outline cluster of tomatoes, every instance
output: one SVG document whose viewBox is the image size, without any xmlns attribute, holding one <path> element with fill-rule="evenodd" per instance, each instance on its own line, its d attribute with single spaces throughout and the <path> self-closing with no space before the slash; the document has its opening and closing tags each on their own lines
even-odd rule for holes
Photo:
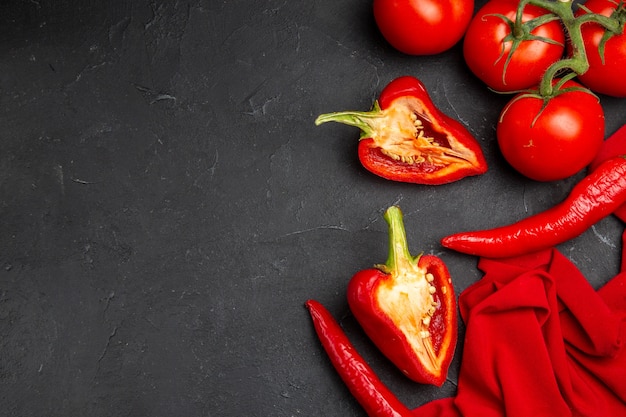
<svg viewBox="0 0 626 417">
<path fill-rule="evenodd" d="M 444 52 L 463 40 L 463 55 L 468 68 L 490 88 L 496 92 L 514 94 L 500 115 L 496 131 L 500 150 L 511 166 L 525 176 L 538 181 L 551 181 L 566 178 L 585 168 L 598 152 L 604 139 L 604 112 L 597 94 L 626 98 L 626 34 L 624 27 L 626 8 L 623 0 L 588 0 L 582 5 L 574 5 L 572 0 L 490 0 L 474 14 L 474 0 L 374 0 L 373 8 L 375 20 L 384 38 L 396 49 L 409 55 L 430 55 Z"/>
</svg>

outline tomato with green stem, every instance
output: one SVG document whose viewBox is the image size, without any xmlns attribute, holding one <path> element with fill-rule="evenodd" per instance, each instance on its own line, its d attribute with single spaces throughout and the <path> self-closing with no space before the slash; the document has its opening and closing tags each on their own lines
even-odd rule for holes
<svg viewBox="0 0 626 417">
<path fill-rule="evenodd" d="M 613 18 L 619 22 L 621 32 L 615 33 L 594 22 L 585 23 L 581 28 L 581 32 L 589 65 L 588 70 L 577 77 L 580 82 L 595 92 L 616 97 L 626 97 L 626 77 L 624 76 L 626 67 L 626 34 L 623 29 L 626 18 L 626 10 L 623 2 L 619 4 L 612 0 L 587 0 L 577 13 L 577 17 L 589 13 L 594 13 Z"/>
<path fill-rule="evenodd" d="M 464 58 L 469 69 L 480 79 L 492 89 L 501 92 L 510 92 L 529 88 L 539 83 L 543 74 L 548 67 L 563 56 L 565 45 L 565 34 L 557 17 L 540 7 L 532 5 L 519 6 L 519 0 L 491 0 L 484 5 L 473 18 L 466 32 L 463 44 Z"/>
<path fill-rule="evenodd" d="M 544 97 L 533 91 L 519 93 L 505 106 L 498 121 L 496 133 L 499 146 L 503 156 L 511 166 L 526 177 L 539 181 L 551 181 L 563 179 L 573 175 L 585 168 L 593 159 L 603 143 L 605 128 L 603 109 L 597 97 L 576 82 L 569 80 L 556 80 L 553 95 L 549 97 Z"/>
<path fill-rule="evenodd" d="M 376 23 L 381 33 L 388 43 L 400 52 L 411 55 L 432 55 L 441 53 L 451 48 L 461 40 L 470 21 L 474 10 L 474 0 L 373 0 L 373 12 Z"/>
</svg>

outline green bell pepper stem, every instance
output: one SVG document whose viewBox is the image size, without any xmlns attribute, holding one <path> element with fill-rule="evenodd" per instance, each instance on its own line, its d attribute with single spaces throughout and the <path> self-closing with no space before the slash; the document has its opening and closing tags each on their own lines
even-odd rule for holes
<svg viewBox="0 0 626 417">
<path fill-rule="evenodd" d="M 359 128 L 361 131 L 360 139 L 371 137 L 374 131 L 374 119 L 378 119 L 384 116 L 379 104 L 376 100 L 371 110 L 367 111 L 347 111 L 322 114 L 316 118 L 315 123 L 317 125 L 328 122 L 335 122 Z"/>
<path fill-rule="evenodd" d="M 409 251 L 405 228 L 404 226 L 402 213 L 399 207 L 395 206 L 390 206 L 384 214 L 384 219 L 388 222 L 389 240 L 388 258 L 384 265 L 376 265 L 385 273 L 397 275 L 400 271 L 413 269 L 417 264 L 421 255 L 413 257 Z"/>
</svg>

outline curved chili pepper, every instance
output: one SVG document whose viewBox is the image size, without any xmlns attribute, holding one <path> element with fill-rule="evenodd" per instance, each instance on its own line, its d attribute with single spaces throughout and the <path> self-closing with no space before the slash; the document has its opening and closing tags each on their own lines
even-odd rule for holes
<svg viewBox="0 0 626 417">
<path fill-rule="evenodd" d="M 446 266 L 441 259 L 433 255 L 419 255 L 415 257 L 410 255 L 400 209 L 392 205 L 383 215 L 389 226 L 389 255 L 385 264 L 358 272 L 350 281 L 347 291 L 348 302 L 355 317 L 368 336 L 376 345 L 403 373 L 416 382 L 440 386 L 444 383 L 456 347 L 457 335 L 457 313 L 454 289 Z"/>
<path fill-rule="evenodd" d="M 593 172 L 606 160 L 617 156 L 626 155 L 626 124 L 620 128 L 608 138 L 604 142 L 602 146 L 589 166 L 589 170 Z M 622 236 L 622 252 L 620 268 L 620 272 L 626 272 L 626 229 Z M 626 202 L 616 209 L 613 214 L 621 220 L 626 223 Z"/>
<path fill-rule="evenodd" d="M 365 410 L 370 417 L 413 417 L 411 411 L 404 405 L 399 400 L 378 377 L 351 343 L 342 329 L 327 309 L 320 302 L 313 300 L 308 300 L 305 304 L 309 311 L 317 334 L 333 365 L 353 396 Z"/>
<path fill-rule="evenodd" d="M 594 171 L 588 175 L 575 186 L 565 200 L 552 208 L 507 226 L 486 230 L 453 234 L 443 238 L 441 242 L 443 246 L 463 253 L 485 257 L 497 258 L 521 255 L 549 248 L 555 246 L 580 235 L 597 222 L 611 214 L 626 201 L 626 157 L 615 157 L 605 161 Z"/>
<path fill-rule="evenodd" d="M 596 170 L 601 163 L 610 158 L 623 155 L 626 155 L 626 125 L 624 125 L 603 142 L 603 144 L 593 160 L 589 166 L 589 170 L 592 171 Z M 617 209 L 614 214 L 624 222 L 626 222 L 626 203 Z"/>
<path fill-rule="evenodd" d="M 447 183 L 462 179 L 467 176 L 484 174 L 488 169 L 480 146 L 476 140 L 462 124 L 444 114 L 435 106 L 422 82 L 415 77 L 405 76 L 394 80 L 383 89 L 378 100 L 369 112 L 346 111 L 320 115 L 315 121 L 316 125 L 333 121 L 361 128 L 361 132 L 358 153 L 361 164 L 369 171 L 386 179 L 402 182 L 435 185 Z"/>
</svg>

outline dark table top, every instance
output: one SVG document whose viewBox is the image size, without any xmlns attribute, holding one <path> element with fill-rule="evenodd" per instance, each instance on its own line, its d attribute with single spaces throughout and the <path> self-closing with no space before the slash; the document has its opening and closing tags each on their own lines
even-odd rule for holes
<svg viewBox="0 0 626 417">
<path fill-rule="evenodd" d="M 313 297 L 328 307 L 378 374 L 408 406 L 455 394 L 463 331 L 447 383 L 440 389 L 409 382 L 378 353 L 355 322 L 344 299 L 347 282 L 355 272 L 387 259 L 387 230 L 381 213 L 393 203 L 403 208 L 411 251 L 438 254 L 448 265 L 458 294 L 480 277 L 475 258 L 442 249 L 438 240 L 451 232 L 503 225 L 561 202 L 584 173 L 553 183 L 532 182 L 515 173 L 500 156 L 495 139 L 495 121 L 509 97 L 493 94 L 465 68 L 460 45 L 438 56 L 412 57 L 395 52 L 376 31 L 369 0 L 157 1 L 4 1 L 0 7 L 0 125 L 0 399 L 5 416 L 331 416 L 364 415 L 331 366 L 312 329 L 303 301 Z M 403 74 L 421 78 L 438 108 L 462 122 L 480 142 L 489 165 L 488 173 L 443 186 L 422 186 L 387 182 L 363 170 L 356 156 L 358 129 L 336 124 L 313 126 L 317 114 L 342 110 L 367 110 L 386 83 Z M 622 225 L 611 216 L 581 236 L 558 247 L 599 287 L 618 271 Z M 602 96 L 608 135 L 626 122 L 626 101 Z"/>
</svg>

